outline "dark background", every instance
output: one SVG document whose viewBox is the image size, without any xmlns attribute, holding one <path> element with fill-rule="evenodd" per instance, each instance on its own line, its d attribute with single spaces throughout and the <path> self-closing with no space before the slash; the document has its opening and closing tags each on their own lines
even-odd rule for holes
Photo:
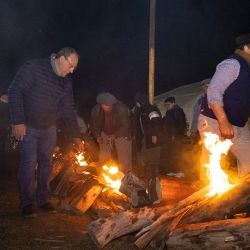
<svg viewBox="0 0 250 250">
<path fill-rule="evenodd" d="M 135 91 L 148 89 L 148 36 L 149 14 L 149 0 L 70 0 L 1 0 L 0 5 L 0 92 L 5 92 L 16 71 L 24 61 L 35 57 L 46 56 L 66 46 L 71 46 L 77 49 L 81 57 L 79 66 L 74 77 L 74 91 L 77 104 L 82 114 L 86 117 L 90 108 L 95 102 L 95 95 L 102 91 L 110 91 L 127 104 L 132 105 Z M 155 94 L 186 84 L 199 81 L 212 75 L 218 62 L 234 51 L 234 38 L 241 34 L 250 32 L 250 0 L 157 0 L 156 29 L 156 57 Z"/>
</svg>

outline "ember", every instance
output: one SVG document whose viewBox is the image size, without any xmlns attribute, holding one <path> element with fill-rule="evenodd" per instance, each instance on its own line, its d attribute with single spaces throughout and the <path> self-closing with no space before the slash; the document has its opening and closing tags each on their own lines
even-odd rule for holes
<svg viewBox="0 0 250 250">
<path fill-rule="evenodd" d="M 219 140 L 219 139 L 218 135 L 210 133 L 204 133 L 205 137 L 205 138 L 204 142 L 207 149 L 210 153 L 210 157 L 209 158 L 210 162 L 207 164 L 205 164 L 206 169 L 207 167 L 211 186 L 209 193 L 207 195 L 210 197 L 215 195 L 216 194 L 221 194 L 227 191 L 233 187 L 235 185 L 233 185 L 229 183 L 227 174 L 222 170 L 220 162 L 221 162 L 221 155 L 223 154 L 227 154 L 228 151 L 232 143 L 231 141 L 227 139 L 223 141 Z"/>
</svg>

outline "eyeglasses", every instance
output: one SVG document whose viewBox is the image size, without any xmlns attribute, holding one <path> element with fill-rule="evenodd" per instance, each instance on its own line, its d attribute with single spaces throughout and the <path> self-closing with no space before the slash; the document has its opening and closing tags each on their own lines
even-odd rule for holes
<svg viewBox="0 0 250 250">
<path fill-rule="evenodd" d="M 65 59 L 69 65 L 70 66 L 70 70 L 71 69 L 74 71 L 75 70 L 77 66 L 73 65 L 68 59 L 68 58 L 65 57 Z"/>
</svg>

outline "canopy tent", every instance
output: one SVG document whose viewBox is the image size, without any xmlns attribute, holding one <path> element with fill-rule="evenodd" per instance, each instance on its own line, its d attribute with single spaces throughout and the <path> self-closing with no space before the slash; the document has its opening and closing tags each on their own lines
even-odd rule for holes
<svg viewBox="0 0 250 250">
<path fill-rule="evenodd" d="M 164 101 L 167 97 L 171 96 L 175 96 L 176 102 L 184 111 L 186 115 L 187 121 L 189 125 L 189 129 L 190 129 L 192 121 L 193 111 L 194 106 L 196 102 L 198 99 L 202 94 L 201 82 L 191 83 L 193 84 L 184 85 L 169 91 L 161 94 L 157 96 L 155 96 L 155 103 L 156 105 L 159 109 L 163 116 L 164 115 L 165 115 Z"/>
</svg>

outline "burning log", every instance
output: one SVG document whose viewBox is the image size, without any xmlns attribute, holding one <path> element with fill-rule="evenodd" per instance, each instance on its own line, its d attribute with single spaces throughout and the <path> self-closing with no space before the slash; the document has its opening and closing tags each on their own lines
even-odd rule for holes
<svg viewBox="0 0 250 250">
<path fill-rule="evenodd" d="M 250 196 L 250 173 L 238 185 L 221 195 L 222 196 L 217 195 L 210 198 L 203 194 L 194 204 L 185 207 L 181 210 L 177 208 L 175 208 L 167 213 L 159 217 L 157 221 L 156 221 L 146 229 L 140 233 L 139 232 L 140 237 L 136 240 L 135 244 L 141 249 L 145 248 L 158 233 L 162 234 L 162 231 L 165 231 L 164 237 L 167 237 L 168 233 L 175 229 L 178 224 L 185 224 L 196 223 L 215 220 L 221 220 L 232 216 L 237 213 L 242 212 L 243 209 L 249 206 Z M 194 194 L 198 198 L 200 195 Z"/>
<path fill-rule="evenodd" d="M 170 234 L 168 239 L 166 243 L 168 249 L 180 249 L 184 250 L 195 249 L 247 249 L 250 244 L 250 218 L 243 218 L 241 219 L 225 220 L 215 221 L 197 224 L 191 224 L 182 226 L 175 230 Z"/>
<path fill-rule="evenodd" d="M 124 194 L 117 192 L 110 188 L 106 188 L 108 189 L 106 190 L 100 194 L 94 203 L 91 207 L 91 211 L 96 215 L 97 215 L 97 218 L 103 218 L 111 216 L 119 212 L 121 212 L 131 208 L 130 202 L 129 202 L 127 197 Z"/>
<path fill-rule="evenodd" d="M 108 189 L 101 193 L 99 197 L 97 197 L 107 202 L 112 201 L 113 204 L 115 205 L 123 208 L 123 210 L 126 210 L 131 208 L 131 205 L 126 195 L 123 194 L 119 192 L 115 192 L 113 189 L 109 188 Z"/>
<path fill-rule="evenodd" d="M 85 213 L 92 205 L 95 201 L 96 199 L 102 191 L 104 187 L 103 185 L 93 178 L 87 180 L 82 187 L 82 189 L 79 195 L 73 198 L 70 203 L 69 203 L 71 207 L 73 207 L 78 210 L 77 211 L 81 213 Z"/>
<path fill-rule="evenodd" d="M 91 207 L 91 212 L 93 213 L 93 217 L 96 219 L 100 218 L 104 218 L 112 216 L 116 213 L 117 213 L 118 210 L 115 210 L 113 205 L 105 202 L 98 197 L 95 201 Z"/>
</svg>

